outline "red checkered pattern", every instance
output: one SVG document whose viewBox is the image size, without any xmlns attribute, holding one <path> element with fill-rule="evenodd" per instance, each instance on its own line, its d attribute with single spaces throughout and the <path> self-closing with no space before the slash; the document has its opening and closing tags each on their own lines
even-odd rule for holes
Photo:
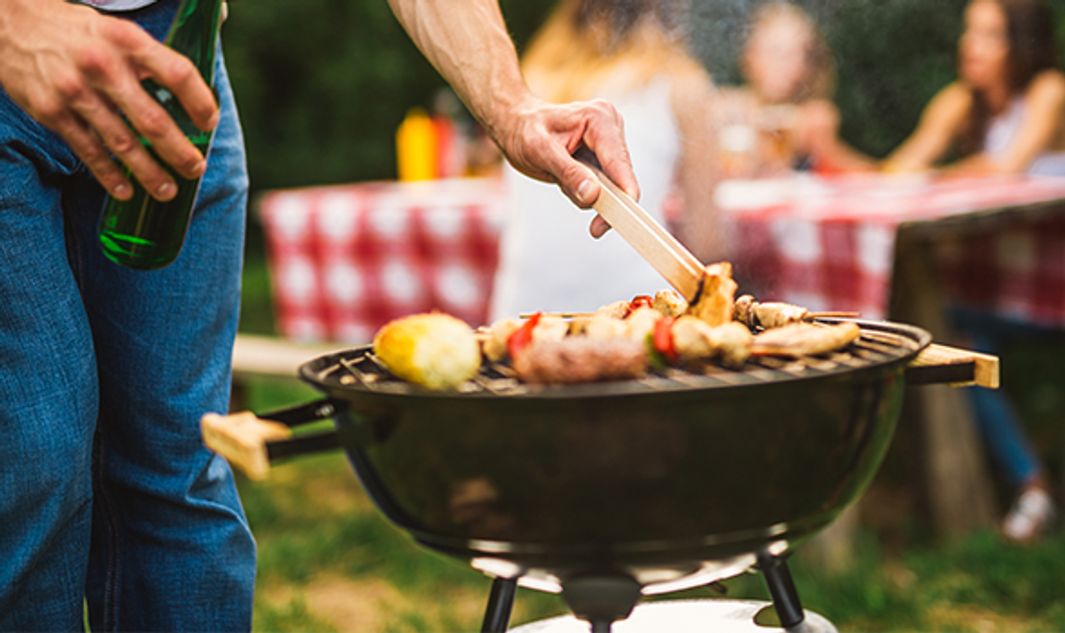
<svg viewBox="0 0 1065 633">
<path fill-rule="evenodd" d="M 497 181 L 458 180 L 403 184 L 379 183 L 271 192 L 263 197 L 261 206 L 280 333 L 294 339 L 364 343 L 388 320 L 414 312 L 439 308 L 477 325 L 485 321 L 497 255 L 504 191 Z M 934 220 L 986 209 L 1060 201 L 1065 209 L 1065 180 L 1010 178 L 932 182 L 910 178 L 864 176 L 826 179 L 808 177 L 777 182 L 727 183 L 719 191 L 719 201 L 735 222 L 740 252 L 751 256 L 737 263 L 743 281 L 758 280 L 762 296 L 794 302 L 818 310 L 857 310 L 870 319 L 886 316 L 896 230 L 902 222 Z M 1032 323 L 1056 327 L 1065 326 L 1065 211 L 1060 216 L 1034 222 L 1021 220 L 1003 230 L 966 239 L 942 240 L 935 252 L 944 284 L 958 301 Z"/>
<path fill-rule="evenodd" d="M 740 251 L 751 255 L 739 263 L 738 270 L 763 283 L 762 294 L 819 310 L 857 310 L 870 319 L 886 316 L 896 230 L 902 222 L 930 221 L 981 210 L 1055 202 L 1061 203 L 1062 213 L 1034 222 L 1021 216 L 1004 230 L 971 238 L 944 241 L 936 244 L 938 272 L 953 300 L 1027 322 L 1054 327 L 1065 327 L 1065 180 L 1018 177 L 937 182 L 908 177 L 864 176 L 826 179 L 808 177 L 772 183 L 726 183 L 718 192 L 719 202 L 735 222 Z"/>
<path fill-rule="evenodd" d="M 483 180 L 452 180 L 417 183 L 374 183 L 270 192 L 261 199 L 261 215 L 267 238 L 269 262 L 279 330 L 284 336 L 299 340 L 329 340 L 353 343 L 368 342 L 379 327 L 393 318 L 437 308 L 478 325 L 486 319 L 493 275 L 497 264 L 503 188 L 498 182 Z"/>
</svg>

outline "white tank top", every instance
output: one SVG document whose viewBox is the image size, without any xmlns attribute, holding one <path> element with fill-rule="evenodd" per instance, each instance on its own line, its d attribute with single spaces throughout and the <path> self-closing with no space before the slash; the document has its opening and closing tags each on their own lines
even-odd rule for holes
<svg viewBox="0 0 1065 633">
<path fill-rule="evenodd" d="M 996 117 L 990 122 L 986 136 L 983 149 L 985 153 L 993 157 L 1001 155 L 1005 153 L 1019 131 L 1026 115 L 1026 105 L 1025 100 L 1023 96 L 1014 99 L 1003 113 Z M 1065 150 L 1056 152 L 1045 152 L 1036 156 L 1025 172 L 1034 176 L 1065 176 Z"/>
<path fill-rule="evenodd" d="M 589 236 L 588 227 L 593 215 L 574 206 L 556 186 L 532 180 L 508 166 L 504 171 L 509 194 L 491 311 L 493 319 L 536 311 L 589 311 L 607 303 L 629 298 L 637 294 L 651 294 L 669 285 L 623 239 L 611 231 L 599 241 Z M 601 94 L 618 109 L 624 119 L 626 138 L 635 172 L 641 188 L 641 204 L 661 222 L 663 218 L 663 204 L 671 188 L 680 149 L 679 131 L 671 108 L 671 86 L 668 79 L 661 78 L 634 92 L 620 95 Z"/>
<path fill-rule="evenodd" d="M 142 8 L 154 3 L 157 0 L 81 0 L 83 3 L 105 11 L 127 11 Z"/>
</svg>

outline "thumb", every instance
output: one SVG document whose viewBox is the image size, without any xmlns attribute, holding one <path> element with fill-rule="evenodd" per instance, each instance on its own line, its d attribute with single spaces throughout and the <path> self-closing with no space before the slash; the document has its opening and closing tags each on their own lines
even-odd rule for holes
<svg viewBox="0 0 1065 633">
<path fill-rule="evenodd" d="M 597 201 L 600 191 L 600 186 L 597 178 L 589 167 L 581 163 L 559 147 L 551 151 L 547 167 L 552 176 L 566 195 L 579 207 L 588 208 Z"/>
</svg>

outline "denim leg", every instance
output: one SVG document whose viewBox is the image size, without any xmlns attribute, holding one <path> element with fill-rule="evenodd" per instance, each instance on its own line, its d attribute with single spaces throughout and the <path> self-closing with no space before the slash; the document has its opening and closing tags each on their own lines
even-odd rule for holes
<svg viewBox="0 0 1065 633">
<path fill-rule="evenodd" d="M 202 183 L 195 214 L 183 249 L 174 263 L 160 270 L 136 271 L 105 260 L 96 241 L 96 223 L 104 197 L 98 186 L 87 178 L 71 197 L 67 212 L 75 228 L 71 252 L 92 327 L 100 376 L 100 407 L 95 488 L 96 500 L 92 549 L 87 593 L 93 630 L 184 631 L 250 630 L 255 558 L 254 545 L 228 464 L 203 446 L 198 421 L 205 412 L 227 410 L 230 390 L 232 345 L 237 326 L 248 186 L 241 133 L 225 72 L 220 69 L 217 86 L 223 113 L 208 159 L 208 171 Z"/>
<path fill-rule="evenodd" d="M 82 598 L 89 546 L 91 511 L 91 449 L 97 409 L 97 379 L 89 326 L 78 289 L 67 260 L 60 191 L 78 165 L 61 141 L 31 120 L 0 91 L 0 396 L 0 603 L 0 630 L 80 631 L 82 623 Z"/>
<path fill-rule="evenodd" d="M 1003 391 L 972 388 L 967 390 L 975 415 L 979 431 L 991 455 L 1013 486 L 1020 486 L 1042 470 L 1041 464 L 1027 440 L 1019 420 L 1009 399 Z M 1000 346 L 1000 337 L 1007 333 L 1024 331 L 1023 325 L 1005 323 L 991 314 L 969 309 L 956 308 L 952 312 L 952 318 L 957 328 L 968 336 L 972 347 L 986 353 L 997 353 Z"/>
</svg>

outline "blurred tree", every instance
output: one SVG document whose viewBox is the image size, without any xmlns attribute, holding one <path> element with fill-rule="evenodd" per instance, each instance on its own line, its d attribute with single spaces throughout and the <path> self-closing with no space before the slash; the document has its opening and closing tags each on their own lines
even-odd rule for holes
<svg viewBox="0 0 1065 633">
<path fill-rule="evenodd" d="M 253 188 L 258 189 L 394 177 L 393 132 L 409 107 L 429 104 L 444 82 L 420 55 L 393 18 L 384 0 L 258 0 L 236 2 L 225 30 L 226 53 L 245 126 Z M 956 43 L 966 0 L 798 0 L 820 20 L 834 50 L 840 66 L 837 98 L 843 113 L 843 136 L 862 150 L 883 156 L 911 131 L 929 98 L 954 77 Z M 693 49 L 722 84 L 736 81 L 736 60 L 750 10 L 760 0 L 693 0 L 688 24 Z M 520 48 L 554 5 L 554 0 L 501 0 L 502 8 Z M 1064 19 L 1065 0 L 1051 0 Z"/>
<path fill-rule="evenodd" d="M 404 34 L 383 0 L 258 0 L 234 3 L 230 19 L 225 26 L 225 45 L 227 58 L 244 123 L 253 188 L 258 189 L 394 177 L 395 171 L 393 133 L 409 106 L 430 104 L 433 94 L 445 84 Z M 524 42 L 552 5 L 552 0 L 504 0 L 502 4 L 517 43 Z"/>
</svg>

